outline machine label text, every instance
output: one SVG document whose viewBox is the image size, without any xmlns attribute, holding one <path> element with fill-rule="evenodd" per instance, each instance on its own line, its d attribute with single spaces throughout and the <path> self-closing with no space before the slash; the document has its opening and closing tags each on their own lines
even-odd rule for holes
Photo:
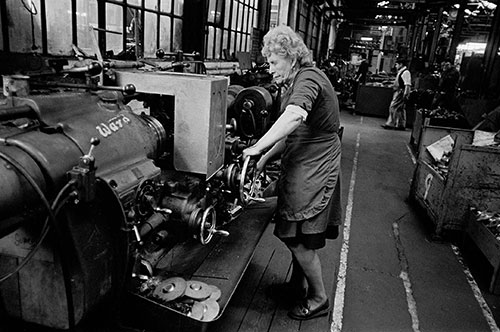
<svg viewBox="0 0 500 332">
<path fill-rule="evenodd" d="M 108 120 L 107 124 L 105 123 L 100 123 L 100 124 L 96 126 L 96 128 L 100 135 L 104 137 L 107 137 L 113 133 L 123 128 L 125 124 L 127 124 L 131 122 L 131 120 L 127 117 L 123 115 L 118 115 Z"/>
</svg>

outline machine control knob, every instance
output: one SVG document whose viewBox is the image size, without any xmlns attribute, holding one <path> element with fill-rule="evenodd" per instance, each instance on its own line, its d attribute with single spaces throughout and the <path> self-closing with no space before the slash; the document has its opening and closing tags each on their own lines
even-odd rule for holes
<svg viewBox="0 0 500 332">
<path fill-rule="evenodd" d="M 100 139 L 96 137 L 92 137 L 90 141 L 91 146 L 90 147 L 89 152 L 83 157 L 89 158 L 93 158 L 92 154 L 95 147 L 100 144 Z"/>
<path fill-rule="evenodd" d="M 95 76 L 100 74 L 101 73 L 103 68 L 102 67 L 100 63 L 96 62 L 92 62 L 91 64 L 87 66 L 89 75 L 91 76 Z"/>
<path fill-rule="evenodd" d="M 136 90 L 136 89 L 135 85 L 131 84 L 126 84 L 123 88 L 123 93 L 127 95 L 131 95 L 135 94 Z"/>
<path fill-rule="evenodd" d="M 156 57 L 160 59 L 162 59 L 165 55 L 165 51 L 162 49 L 158 49 L 156 52 Z"/>
</svg>

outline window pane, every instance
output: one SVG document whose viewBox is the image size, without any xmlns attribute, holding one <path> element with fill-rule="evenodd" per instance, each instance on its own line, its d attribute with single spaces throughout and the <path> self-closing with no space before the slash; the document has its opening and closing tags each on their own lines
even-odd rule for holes
<svg viewBox="0 0 500 332">
<path fill-rule="evenodd" d="M 171 34 L 171 18 L 167 16 L 161 16 L 160 19 L 160 48 L 167 52 L 171 52 L 170 45 L 170 40 L 172 39 Z"/>
<path fill-rule="evenodd" d="M 258 27 L 258 12 L 256 9 L 253 13 L 254 18 L 253 21 L 253 27 L 256 28 Z"/>
<path fill-rule="evenodd" d="M 208 30 L 207 51 L 207 55 L 206 55 L 208 59 L 213 59 L 214 45 L 214 27 L 209 25 Z"/>
<path fill-rule="evenodd" d="M 224 22 L 224 26 L 225 28 L 229 28 L 230 13 L 231 7 L 231 0 L 225 0 L 225 9 Z"/>
<path fill-rule="evenodd" d="M 77 3 L 77 45 L 85 52 L 90 55 L 95 55 L 94 47 L 98 45 L 93 45 L 92 33 L 97 39 L 97 34 L 94 30 L 90 30 L 89 27 L 91 24 L 94 28 L 98 26 L 97 19 L 97 0 L 91 0 L 85 1 L 79 0 Z"/>
<path fill-rule="evenodd" d="M 161 5 L 160 10 L 164 12 L 171 13 L 171 0 L 161 0 Z"/>
<path fill-rule="evenodd" d="M 178 19 L 174 19 L 174 24 L 173 43 L 173 50 L 171 51 L 175 51 L 182 50 L 182 28 L 183 24 L 182 20 Z M 190 53 L 194 50 L 189 50 Z"/>
<path fill-rule="evenodd" d="M 158 0 L 146 0 L 145 3 L 145 8 L 151 9 L 158 10 Z"/>
<path fill-rule="evenodd" d="M 182 16 L 183 14 L 184 0 L 175 0 L 174 3 L 174 14 L 177 15 Z"/>
<path fill-rule="evenodd" d="M 238 30 L 241 31 L 242 31 L 243 27 L 243 8 L 244 8 L 242 4 L 239 4 L 238 13 Z"/>
<path fill-rule="evenodd" d="M 221 48 L 222 30 L 220 29 L 216 29 L 216 33 L 215 48 L 215 59 L 221 59 Z"/>
<path fill-rule="evenodd" d="M 47 33 L 48 47 L 48 53 L 58 55 L 69 54 L 71 53 L 72 35 L 71 30 L 68 26 L 72 20 L 71 1 L 69 0 L 55 0 L 51 1 L 46 1 Z"/>
<path fill-rule="evenodd" d="M 142 0 L 127 0 L 127 3 L 130 4 L 138 6 L 141 6 L 142 4 Z"/>
<path fill-rule="evenodd" d="M 237 9 L 238 5 L 237 2 L 233 2 L 232 13 L 232 19 L 231 28 L 232 30 L 236 30 L 237 16 Z"/>
<path fill-rule="evenodd" d="M 145 12 L 144 33 L 144 57 L 155 57 L 155 53 L 157 49 L 157 14 L 149 12 Z"/>
<path fill-rule="evenodd" d="M 235 55 L 236 47 L 236 36 L 235 32 L 232 32 L 231 35 L 230 47 L 230 51 L 231 57 L 234 53 Z"/>
<path fill-rule="evenodd" d="M 240 51 L 242 50 L 241 47 L 241 34 L 239 33 L 237 33 L 236 40 L 236 51 Z"/>
<path fill-rule="evenodd" d="M 222 48 L 225 49 L 229 50 L 230 51 L 228 43 L 229 36 L 229 32 L 226 30 L 224 30 L 223 33 Z M 230 52 L 229 53 L 230 55 Z"/>
<path fill-rule="evenodd" d="M 9 14 L 9 30 L 10 50 L 13 52 L 21 52 L 25 53 L 34 52 L 42 52 L 41 35 L 41 16 L 39 12 L 40 6 L 40 0 L 36 0 L 32 2 L 35 4 L 35 8 L 31 8 L 35 14 L 38 10 L 38 15 L 33 16 L 34 24 L 35 36 L 32 36 L 31 32 L 31 15 L 24 7 L 21 1 L 7 1 L 7 11 Z M 30 27 L 29 30 L 23 27 Z"/>
<path fill-rule="evenodd" d="M 110 4 L 106 4 L 106 30 L 118 32 L 122 33 L 123 16 L 122 12 L 123 10 L 121 6 Z M 123 38 L 122 34 L 106 33 L 106 51 L 112 51 L 116 54 L 120 53 L 123 48 L 122 46 Z"/>
</svg>

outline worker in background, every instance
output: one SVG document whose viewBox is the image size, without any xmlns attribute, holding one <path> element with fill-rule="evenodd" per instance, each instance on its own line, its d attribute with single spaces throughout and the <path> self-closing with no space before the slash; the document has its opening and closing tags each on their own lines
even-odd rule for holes
<svg viewBox="0 0 500 332">
<path fill-rule="evenodd" d="M 441 71 L 438 88 L 438 92 L 436 93 L 435 98 L 433 102 L 434 107 L 440 106 L 453 111 L 460 111 L 457 108 L 456 94 L 460 78 L 460 74 L 456 68 L 452 63 L 451 59 L 447 58 L 441 62 Z"/>
<path fill-rule="evenodd" d="M 360 61 L 359 66 L 354 78 L 355 84 L 354 83 L 353 99 L 355 103 L 356 101 L 358 89 L 360 85 L 364 85 L 366 83 L 368 70 L 369 69 L 369 65 L 367 61 L 367 57 L 365 53 L 361 53 L 360 56 Z"/>
<path fill-rule="evenodd" d="M 406 103 L 409 97 L 411 88 L 411 74 L 407 67 L 407 60 L 400 58 L 396 60 L 395 66 L 397 71 L 397 74 L 393 84 L 393 96 L 389 108 L 389 115 L 386 123 L 381 126 L 386 129 L 405 130 L 406 128 Z"/>
<path fill-rule="evenodd" d="M 256 170 L 258 174 L 269 161 L 281 156 L 281 172 L 277 187 L 278 202 L 274 233 L 288 248 L 292 254 L 293 269 L 290 283 L 282 285 L 281 293 L 292 303 L 299 301 L 287 314 L 293 319 L 304 320 L 326 315 L 330 310 L 329 298 L 326 292 L 322 275 L 322 267 L 317 250 L 324 247 L 326 238 L 336 238 L 341 220 L 341 209 L 339 180 L 341 153 L 341 144 L 338 132 L 340 127 L 340 112 L 336 94 L 327 76 L 320 70 L 312 66 L 312 53 L 306 46 L 300 36 L 289 27 L 281 25 L 269 31 L 264 37 L 262 53 L 267 59 L 275 81 L 285 87 L 282 97 L 280 117 L 263 137 L 254 145 L 243 151 L 243 157 L 262 155 L 257 163 Z M 295 294 L 295 299 L 290 299 L 291 294 Z"/>
</svg>

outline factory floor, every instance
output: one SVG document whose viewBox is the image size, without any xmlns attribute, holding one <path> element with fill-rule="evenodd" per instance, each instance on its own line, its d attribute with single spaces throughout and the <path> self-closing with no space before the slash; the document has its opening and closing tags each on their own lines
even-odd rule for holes
<svg viewBox="0 0 500 332">
<path fill-rule="evenodd" d="M 338 240 L 329 240 L 326 247 L 319 251 L 323 267 L 323 273 L 332 308 L 328 316 L 301 322 L 288 319 L 287 312 L 293 304 L 268 292 L 270 285 L 283 282 L 288 278 L 291 257 L 285 247 L 272 234 L 273 223 L 268 226 L 245 273 L 221 317 L 213 322 L 200 325 L 200 332 L 292 332 L 296 331 L 307 332 L 339 331 L 350 332 L 393 332 L 406 331 L 439 332 L 500 331 L 500 296 L 487 292 L 492 269 L 473 243 L 460 233 L 445 234 L 438 242 L 433 238 L 433 226 L 424 213 L 407 201 L 415 160 L 409 145 L 411 131 L 394 131 L 381 129 L 384 119 L 358 115 L 348 111 L 341 111 L 341 122 L 344 127 L 342 165 L 342 196 L 344 208 L 344 228 Z M 112 332 L 131 331 L 125 328 L 117 329 L 97 324 L 88 331 Z M 162 332 L 171 332 L 167 324 Z M 79 327 L 78 332 L 88 330 Z M 16 331 L 30 331 L 25 328 Z"/>
<path fill-rule="evenodd" d="M 290 320 L 286 314 L 291 305 L 274 297 L 266 291 L 270 284 L 281 282 L 286 278 L 290 264 L 290 255 L 282 244 L 272 236 L 272 223 L 266 232 L 244 277 L 221 318 L 208 327 L 209 332 L 288 331 L 312 331 L 379 332 L 420 331 L 437 332 L 500 331 L 500 297 L 487 291 L 493 269 L 472 242 L 464 234 L 448 233 L 439 241 L 433 240 L 433 225 L 423 212 L 408 202 L 410 184 L 416 161 L 409 146 L 411 130 L 402 131 L 386 130 L 380 127 L 386 119 L 357 115 L 347 111 L 341 111 L 341 120 L 343 127 L 342 185 L 345 220 L 343 237 L 329 242 L 320 252 L 326 286 L 331 295 L 332 312 L 329 316 L 302 322 Z"/>
</svg>

